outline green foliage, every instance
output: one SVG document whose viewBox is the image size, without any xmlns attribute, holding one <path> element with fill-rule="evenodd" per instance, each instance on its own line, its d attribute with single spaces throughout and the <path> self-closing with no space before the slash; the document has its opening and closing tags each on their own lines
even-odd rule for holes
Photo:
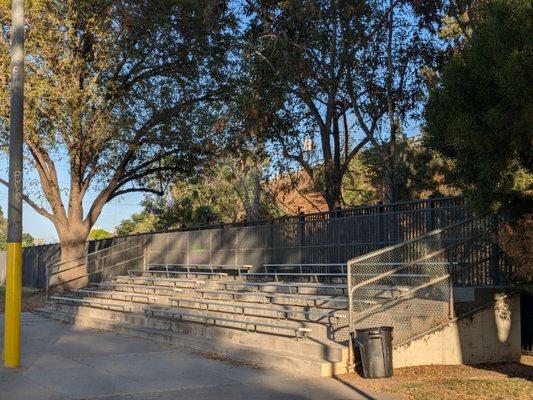
<svg viewBox="0 0 533 400">
<path fill-rule="evenodd" d="M 7 219 L 4 215 L 2 210 L 0 206 L 0 250 L 6 251 L 7 245 L 7 228 L 8 224 Z M 28 233 L 23 233 L 22 238 L 22 247 L 34 246 L 34 238 Z"/>
<path fill-rule="evenodd" d="M 23 233 L 22 238 L 22 247 L 27 247 L 32 246 L 36 243 L 34 243 L 34 239 L 31 234 L 27 233 Z"/>
<path fill-rule="evenodd" d="M 154 230 L 154 226 L 156 219 L 155 215 L 148 213 L 145 209 L 139 213 L 135 213 L 129 218 L 122 221 L 119 226 L 116 227 L 115 231 L 117 235 L 126 235 L 135 233 L 148 232 Z"/>
<path fill-rule="evenodd" d="M 432 92 L 425 112 L 427 136 L 427 144 L 450 162 L 452 167 L 447 175 L 447 180 L 462 189 L 469 198 L 471 204 L 480 212 L 490 212 L 504 207 L 515 209 L 519 214 L 531 208 L 533 189 L 533 90 L 532 5 L 530 0 L 493 0 L 486 3 L 472 22 L 472 34 L 461 51 L 456 54 L 442 72 L 440 83 Z"/>
<path fill-rule="evenodd" d="M 376 189 L 373 185 L 371 179 L 371 171 L 369 167 L 363 160 L 363 154 L 359 154 L 351 160 L 342 181 L 342 200 L 344 207 L 353 207 L 366 204 L 369 204 L 376 199 Z"/>
<path fill-rule="evenodd" d="M 91 230 L 88 237 L 89 240 L 98 240 L 112 237 L 113 235 L 109 232 L 101 228 L 97 228 Z"/>
<path fill-rule="evenodd" d="M 233 46 L 235 22 L 234 14 L 225 1 L 157 0 L 146 1 L 94 0 L 40 0 L 27 2 L 25 12 L 25 105 L 24 138 L 28 170 L 25 191 L 27 203 L 54 224 L 63 248 L 73 246 L 82 247 L 105 204 L 116 197 L 133 192 L 163 194 L 166 186 L 178 172 L 192 174 L 219 149 L 213 142 L 224 138 L 214 128 L 221 113 L 221 99 L 227 92 L 233 63 L 229 55 Z M 11 23 L 10 2 L 0 2 L 0 146 L 5 152 L 9 128 L 9 87 L 10 71 L 9 30 Z M 67 186 L 57 179 L 62 163 L 69 174 Z M 94 200 L 87 204 L 85 195 L 95 193 Z"/>
<path fill-rule="evenodd" d="M 403 137 L 397 144 L 397 160 L 395 174 L 397 193 L 397 201 L 426 198 L 432 196 L 446 196 L 459 194 L 457 189 L 443 183 L 443 175 L 449 170 L 449 165 L 443 158 L 427 147 L 419 140 Z M 370 148 L 361 154 L 363 164 L 366 168 L 372 186 L 376 192 L 375 198 L 385 202 L 386 183 L 382 172 L 382 160 L 375 148 Z"/>
<path fill-rule="evenodd" d="M 427 72 L 435 66 L 439 47 L 436 39 L 443 3 L 405 0 L 393 1 L 321 1 L 317 0 L 291 1 L 250 0 L 246 2 L 249 19 L 246 35 L 254 77 L 262 86 L 259 95 L 265 105 L 264 111 L 269 124 L 268 133 L 272 140 L 274 157 L 281 155 L 280 162 L 284 172 L 293 172 L 297 164 L 306 172 L 331 209 L 346 203 L 341 189 L 353 158 L 367 145 L 379 148 L 396 140 L 397 132 L 414 117 L 418 117 L 426 91 Z M 394 201 L 396 150 L 393 144 L 388 153 L 379 152 L 382 162 L 381 175 L 386 175 L 389 182 L 388 201 Z M 348 199 L 349 204 L 358 199 Z"/>
<path fill-rule="evenodd" d="M 249 159 L 244 159 L 229 157 L 219 163 L 207 167 L 199 177 L 192 178 L 178 177 L 166 197 L 149 197 L 143 202 L 144 210 L 128 219 L 121 222 L 116 231 L 119 235 L 189 226 L 231 222 L 246 218 L 250 220 L 269 218 L 280 214 L 271 195 L 264 188 L 264 182 L 267 165 L 257 165 Z"/>
</svg>

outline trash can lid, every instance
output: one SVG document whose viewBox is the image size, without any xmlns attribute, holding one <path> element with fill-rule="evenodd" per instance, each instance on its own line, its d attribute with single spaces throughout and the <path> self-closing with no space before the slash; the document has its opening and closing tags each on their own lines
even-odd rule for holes
<svg viewBox="0 0 533 400">
<path fill-rule="evenodd" d="M 379 326 L 381 327 L 364 328 L 360 329 L 356 329 L 356 333 L 358 332 L 362 333 L 371 332 L 380 332 L 385 331 L 389 332 L 393 330 L 393 327 L 391 326 Z"/>
</svg>

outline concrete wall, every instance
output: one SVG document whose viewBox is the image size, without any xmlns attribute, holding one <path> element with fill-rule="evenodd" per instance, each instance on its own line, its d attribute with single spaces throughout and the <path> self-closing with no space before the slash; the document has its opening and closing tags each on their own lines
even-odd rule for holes
<svg viewBox="0 0 533 400">
<path fill-rule="evenodd" d="M 451 323 L 442 329 L 393 350 L 393 362 L 395 368 L 422 365 L 448 365 L 471 364 L 506 361 L 518 361 L 521 355 L 520 302 L 520 297 L 516 295 L 510 298 L 497 293 L 494 303 L 470 316 Z"/>
</svg>

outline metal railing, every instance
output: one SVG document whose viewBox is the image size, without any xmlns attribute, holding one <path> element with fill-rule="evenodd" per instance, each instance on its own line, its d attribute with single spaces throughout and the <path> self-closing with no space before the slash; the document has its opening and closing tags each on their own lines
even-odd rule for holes
<svg viewBox="0 0 533 400">
<path fill-rule="evenodd" d="M 465 206 L 462 198 L 420 200 L 412 202 L 383 205 L 325 213 L 300 215 L 295 217 L 259 222 L 236 226 L 229 225 L 205 227 L 205 229 L 171 231 L 151 234 L 150 241 L 147 250 L 147 262 L 157 264 L 175 263 L 186 264 L 224 264 L 229 265 L 250 264 L 257 268 L 265 264 L 321 264 L 344 263 L 348 260 L 386 246 L 408 240 L 425 234 L 437 228 L 441 228 L 463 220 L 470 216 L 470 212 Z M 319 272 L 319 268 L 314 268 L 311 272 Z"/>
<path fill-rule="evenodd" d="M 256 226 L 295 223 L 304 221 L 313 222 L 326 221 L 338 218 L 387 214 L 404 213 L 412 211 L 419 211 L 441 209 L 441 212 L 434 212 L 428 213 L 428 218 L 424 222 L 433 227 L 441 226 L 440 221 L 449 217 L 446 209 L 460 209 L 465 207 L 467 199 L 463 196 L 449 196 L 447 197 L 441 197 L 412 200 L 386 204 L 380 203 L 373 205 L 366 205 L 362 206 L 311 213 L 286 216 L 270 219 L 252 221 L 244 220 L 227 223 L 214 224 L 191 226 L 185 226 L 164 231 L 154 231 L 150 233 L 199 231 L 213 229 Z"/>
<path fill-rule="evenodd" d="M 145 248 L 147 240 L 145 236 L 134 236 L 119 243 L 114 244 L 106 248 L 88 253 L 81 257 L 75 259 L 54 264 L 46 268 L 46 281 L 45 285 L 46 295 L 47 299 L 50 292 L 61 291 L 63 286 L 69 287 L 73 285 L 78 281 L 83 280 L 90 283 L 103 281 L 110 277 L 111 273 L 123 273 L 127 270 L 139 265 L 144 266 L 144 260 Z M 66 280 L 60 279 L 61 275 L 75 270 L 80 272 L 79 274 Z"/>
<path fill-rule="evenodd" d="M 464 197 L 445 197 L 359 207 L 318 213 L 304 214 L 260 221 L 243 221 L 227 224 L 217 224 L 182 228 L 163 232 L 153 232 L 87 242 L 88 253 L 96 249 L 138 237 L 146 237 L 146 263 L 161 264 L 253 265 L 254 269 L 266 264 L 344 264 L 347 260 L 390 245 L 423 235 L 434 229 L 443 227 L 465 219 L 470 215 Z M 46 284 L 45 268 L 58 264 L 60 253 L 60 244 L 29 247 L 23 250 L 23 276 L 25 285 L 44 288 Z M 305 272 L 329 272 L 319 265 L 305 267 Z"/>
<path fill-rule="evenodd" d="M 393 346 L 399 346 L 435 327 L 444 324 L 454 317 L 453 298 L 453 282 L 462 276 L 466 276 L 479 265 L 487 262 L 480 259 L 479 255 L 494 252 L 494 232 L 501 217 L 492 215 L 484 218 L 472 218 L 432 232 L 426 235 L 352 259 L 348 263 L 349 331 L 353 333 L 356 329 L 379 326 L 392 326 L 394 330 Z"/>
</svg>

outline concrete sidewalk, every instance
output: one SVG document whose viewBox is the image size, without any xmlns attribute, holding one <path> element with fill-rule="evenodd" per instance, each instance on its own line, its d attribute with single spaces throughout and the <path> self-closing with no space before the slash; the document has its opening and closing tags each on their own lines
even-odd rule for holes
<svg viewBox="0 0 533 400">
<path fill-rule="evenodd" d="M 164 400 L 187 399 L 191 400 L 228 399 L 250 400 L 313 399 L 319 400 L 348 399 L 391 399 L 388 395 L 371 394 L 335 379 L 297 379 L 269 370 L 261 370 L 237 364 L 212 359 L 185 348 L 170 347 L 154 343 L 148 340 L 88 329 L 77 328 L 28 313 L 23 313 L 22 369 L 14 370 L 0 368 L 0 400 L 50 400 L 69 399 Z M 3 314 L 0 329 L 3 338 Z"/>
</svg>

